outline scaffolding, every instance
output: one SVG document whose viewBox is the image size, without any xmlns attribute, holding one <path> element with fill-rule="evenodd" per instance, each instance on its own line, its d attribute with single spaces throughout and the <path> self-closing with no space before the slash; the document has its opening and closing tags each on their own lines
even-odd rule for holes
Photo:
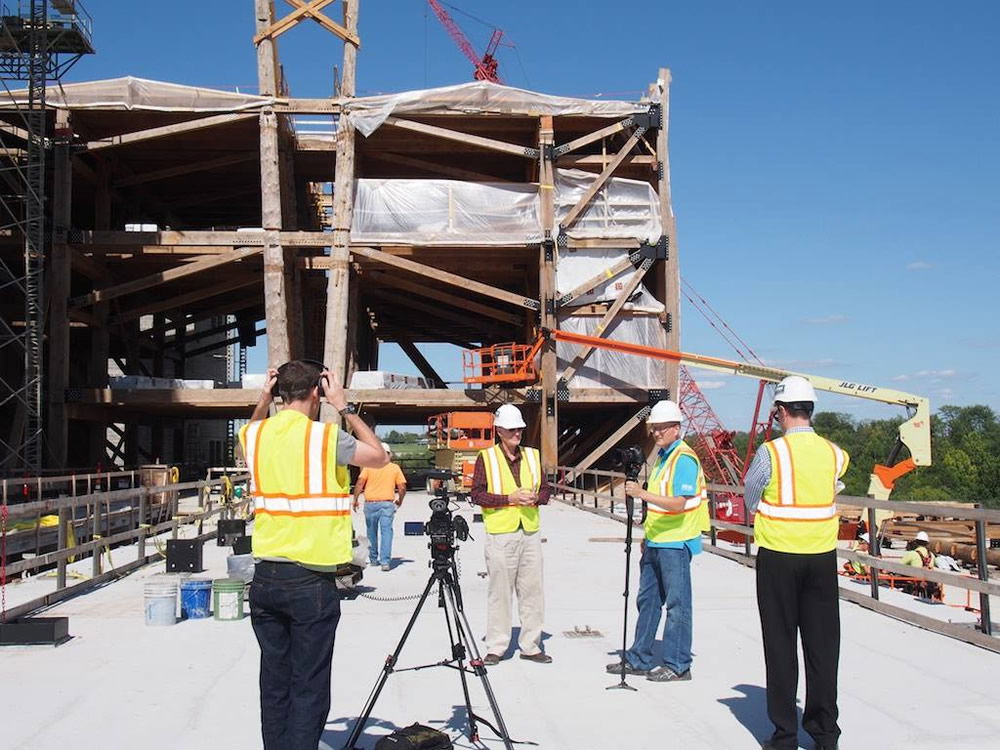
<svg viewBox="0 0 1000 750">
<path fill-rule="evenodd" d="M 23 298 L 23 314 L 18 321 L 7 307 L 0 319 L 0 351 L 18 347 L 23 353 L 23 367 L 11 366 L 16 358 L 4 353 L 8 365 L 0 369 L 0 413 L 8 417 L 9 431 L 0 434 L 0 470 L 14 468 L 37 474 L 44 462 L 43 386 L 45 375 L 43 346 L 47 300 L 44 274 L 50 237 L 46 220 L 47 191 L 46 154 L 55 143 L 48 130 L 46 91 L 48 82 L 58 80 L 82 55 L 92 53 L 90 19 L 78 3 L 68 0 L 25 0 L 16 4 L 0 4 L 0 80 L 9 95 L 8 81 L 26 81 L 27 101 L 19 101 L 12 96 L 3 113 L 14 120 L 0 131 L 3 147 L 0 233 L 23 242 L 20 266 L 0 258 L 0 288 L 7 296 Z"/>
</svg>

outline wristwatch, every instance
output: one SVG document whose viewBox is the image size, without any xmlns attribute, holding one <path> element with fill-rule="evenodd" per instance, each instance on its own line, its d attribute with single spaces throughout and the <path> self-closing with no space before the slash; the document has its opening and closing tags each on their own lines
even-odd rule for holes
<svg viewBox="0 0 1000 750">
<path fill-rule="evenodd" d="M 343 408 L 338 411 L 341 416 L 346 416 L 350 414 L 357 414 L 357 409 L 356 404 L 352 403 L 347 403 L 344 408 Z"/>
</svg>

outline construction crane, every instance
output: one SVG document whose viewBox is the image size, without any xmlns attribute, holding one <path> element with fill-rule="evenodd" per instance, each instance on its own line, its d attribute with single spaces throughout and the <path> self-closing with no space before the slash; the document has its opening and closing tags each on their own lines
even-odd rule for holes
<svg viewBox="0 0 1000 750">
<path fill-rule="evenodd" d="M 899 425 L 897 439 L 884 465 L 873 466 L 867 495 L 876 499 L 887 500 L 897 479 L 919 466 L 929 466 L 931 462 L 930 417 L 929 403 L 927 398 L 878 386 L 784 370 L 754 363 L 734 361 L 557 330 L 542 329 L 534 344 L 505 343 L 463 352 L 463 380 L 467 383 L 496 384 L 532 383 L 538 378 L 534 360 L 549 339 L 674 362 L 692 367 L 757 379 L 763 383 L 775 383 L 790 375 L 799 375 L 808 379 L 815 389 L 905 407 L 908 413 L 907 419 Z M 909 458 L 899 460 L 904 447 L 910 452 Z M 758 395 L 757 409 L 762 405 Z"/>
<path fill-rule="evenodd" d="M 485 52 L 481 57 L 476 52 L 469 39 L 438 0 L 426 0 L 453 40 L 474 66 L 473 76 L 475 80 L 488 81 L 496 83 L 503 83 L 498 73 L 498 62 L 495 55 L 503 37 L 504 33 L 501 29 L 494 28 Z"/>
</svg>

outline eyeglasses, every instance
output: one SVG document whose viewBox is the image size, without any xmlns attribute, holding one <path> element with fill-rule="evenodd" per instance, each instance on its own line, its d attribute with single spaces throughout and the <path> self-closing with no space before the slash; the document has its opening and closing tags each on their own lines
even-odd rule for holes
<svg viewBox="0 0 1000 750">
<path fill-rule="evenodd" d="M 666 423 L 667 424 L 654 424 L 649 426 L 650 432 L 661 432 L 672 428 L 679 425 Z"/>
<path fill-rule="evenodd" d="M 498 429 L 507 431 L 508 432 L 522 432 L 526 428 L 521 427 L 511 428 L 506 428 L 498 427 Z"/>
</svg>

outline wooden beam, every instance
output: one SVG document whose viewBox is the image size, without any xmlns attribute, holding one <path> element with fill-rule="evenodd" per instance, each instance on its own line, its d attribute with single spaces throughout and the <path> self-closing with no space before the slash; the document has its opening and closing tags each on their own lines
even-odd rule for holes
<svg viewBox="0 0 1000 750">
<path fill-rule="evenodd" d="M 395 311 L 401 312 L 405 309 L 422 312 L 423 320 L 430 322 L 427 316 L 440 319 L 434 322 L 436 326 L 443 321 L 449 321 L 467 326 L 472 322 L 468 314 L 456 311 L 415 299 L 402 299 L 397 295 L 386 290 L 375 288 L 370 288 L 363 291 L 366 295 L 388 302 L 390 307 Z"/>
<path fill-rule="evenodd" d="M 492 151 L 496 151 L 529 159 L 538 159 L 538 149 L 474 135 L 463 132 L 389 116 L 384 122 L 385 125 L 461 143 Z"/>
<path fill-rule="evenodd" d="M 669 120 L 669 89 L 671 77 L 669 69 L 661 68 L 658 77 L 660 84 L 660 105 L 662 124 L 657 133 L 657 154 L 662 166 L 659 174 L 658 191 L 661 223 L 667 239 L 668 257 L 662 265 L 664 296 L 662 300 L 669 323 L 665 333 L 665 349 L 679 348 L 681 327 L 680 304 L 680 280 L 679 251 L 676 234 L 676 224 L 671 202 L 668 138 Z M 679 367 L 677 362 L 665 361 L 664 366 L 664 381 L 671 395 L 676 398 L 679 393 Z"/>
<path fill-rule="evenodd" d="M 639 127 L 633 134 L 600 175 L 596 177 L 590 186 L 562 220 L 560 226 L 561 230 L 569 228 L 586 208 L 596 194 L 600 190 L 636 144 L 641 136 L 645 132 L 645 128 Z"/>
<path fill-rule="evenodd" d="M 397 343 L 404 352 L 423 375 L 432 383 L 435 388 L 447 389 L 447 384 L 424 357 L 413 342 L 408 339 L 401 338 L 397 338 Z"/>
<path fill-rule="evenodd" d="M 465 310 L 470 313 L 487 317 L 513 325 L 523 325 L 525 316 L 505 312 L 419 283 L 408 281 L 390 273 L 376 271 L 369 274 L 378 283 L 432 299 Z"/>
<path fill-rule="evenodd" d="M 615 301 L 607 311 L 596 328 L 597 337 L 602 338 L 606 336 L 609 330 L 609 325 L 621 309 L 640 282 L 653 263 L 652 259 L 646 258 L 625 285 Z M 562 376 L 568 383 L 594 349 L 593 345 L 588 345 L 581 348 L 571 364 L 567 368 Z"/>
<path fill-rule="evenodd" d="M 649 413 L 651 407 L 647 405 L 641 409 L 603 441 L 600 445 L 595 448 L 574 467 L 574 471 L 566 475 L 565 482 L 572 482 L 575 477 L 588 469 L 616 444 L 644 420 Z"/>
<path fill-rule="evenodd" d="M 216 126 L 245 121 L 257 118 L 257 113 L 227 113 L 169 125 L 152 128 L 131 133 L 117 135 L 95 141 L 91 141 L 86 144 L 87 149 L 92 152 L 182 134 Z"/>
<path fill-rule="evenodd" d="M 351 253 L 374 261 L 461 288 L 517 306 L 535 310 L 539 309 L 538 301 L 435 268 L 371 248 L 351 246 Z"/>
<path fill-rule="evenodd" d="M 632 125 L 632 119 L 631 117 L 578 138 L 556 147 L 555 151 L 557 157 L 567 154 L 577 149 L 601 139 L 619 132 Z"/>
<path fill-rule="evenodd" d="M 305 2 L 301 0 L 285 0 L 296 9 L 289 14 L 258 33 L 253 39 L 254 43 L 258 44 L 265 39 L 277 37 L 303 20 L 310 17 L 339 38 L 356 47 L 360 47 L 360 40 L 356 33 L 352 33 L 347 29 L 333 21 L 318 11 L 335 0 L 309 0 Z"/>
<path fill-rule="evenodd" d="M 86 306 L 116 298 L 221 266 L 261 253 L 262 249 L 259 245 L 237 249 L 230 252 L 194 261 L 172 269 L 103 289 L 70 300 L 70 305 L 74 307 Z"/>
<path fill-rule="evenodd" d="M 432 161 L 390 152 L 382 152 L 368 155 L 367 158 L 390 163 L 404 165 L 464 181 L 497 182 L 508 182 L 506 179 L 467 169 L 443 165 Z"/>
<path fill-rule="evenodd" d="M 569 155 L 556 158 L 557 166 L 565 168 L 598 166 L 603 168 L 614 156 L 601 154 L 589 154 L 587 155 Z M 648 166 L 655 169 L 658 159 L 654 156 L 633 154 L 626 157 L 622 164 L 632 166 Z"/>
<path fill-rule="evenodd" d="M 607 268 L 599 272 L 559 298 L 558 301 L 559 306 L 564 306 L 568 304 L 586 293 L 594 289 L 598 284 L 608 281 L 627 269 L 632 265 L 631 257 L 626 256 Z"/>
<path fill-rule="evenodd" d="M 201 161 L 128 176 L 112 181 L 112 187 L 118 188 L 141 184 L 150 182 L 234 165 L 247 162 L 256 162 L 260 156 L 256 153 L 230 155 L 208 160 Z"/>
<path fill-rule="evenodd" d="M 544 237 L 550 241 L 548 250 L 544 244 L 539 247 L 537 259 L 541 327 L 552 330 L 559 327 L 555 309 L 557 257 L 558 250 L 551 235 L 555 209 L 555 170 L 552 160 L 546 155 L 554 143 L 554 128 L 552 115 L 542 115 L 538 121 L 539 229 Z M 558 435 L 557 358 L 555 342 L 548 339 L 542 346 L 540 354 L 540 369 L 542 398 L 538 424 L 541 459 L 545 473 L 553 473 L 558 463 Z"/>
<path fill-rule="evenodd" d="M 47 412 L 45 444 L 48 450 L 47 467 L 66 467 L 68 451 L 68 426 L 65 404 L 65 392 L 68 385 L 71 358 L 70 335 L 70 322 L 67 303 L 71 287 L 72 252 L 66 242 L 72 215 L 72 170 L 69 140 L 60 136 L 55 142 L 53 149 L 53 182 L 52 203 L 53 225 L 49 278 L 48 345 Z M 61 110 L 56 115 L 57 129 L 69 127 L 68 112 Z"/>
<path fill-rule="evenodd" d="M 120 312 L 115 318 L 116 323 L 134 320 L 145 315 L 179 309 L 203 300 L 245 287 L 260 285 L 261 281 L 258 275 L 247 277 L 236 277 L 179 295 Z"/>
</svg>

